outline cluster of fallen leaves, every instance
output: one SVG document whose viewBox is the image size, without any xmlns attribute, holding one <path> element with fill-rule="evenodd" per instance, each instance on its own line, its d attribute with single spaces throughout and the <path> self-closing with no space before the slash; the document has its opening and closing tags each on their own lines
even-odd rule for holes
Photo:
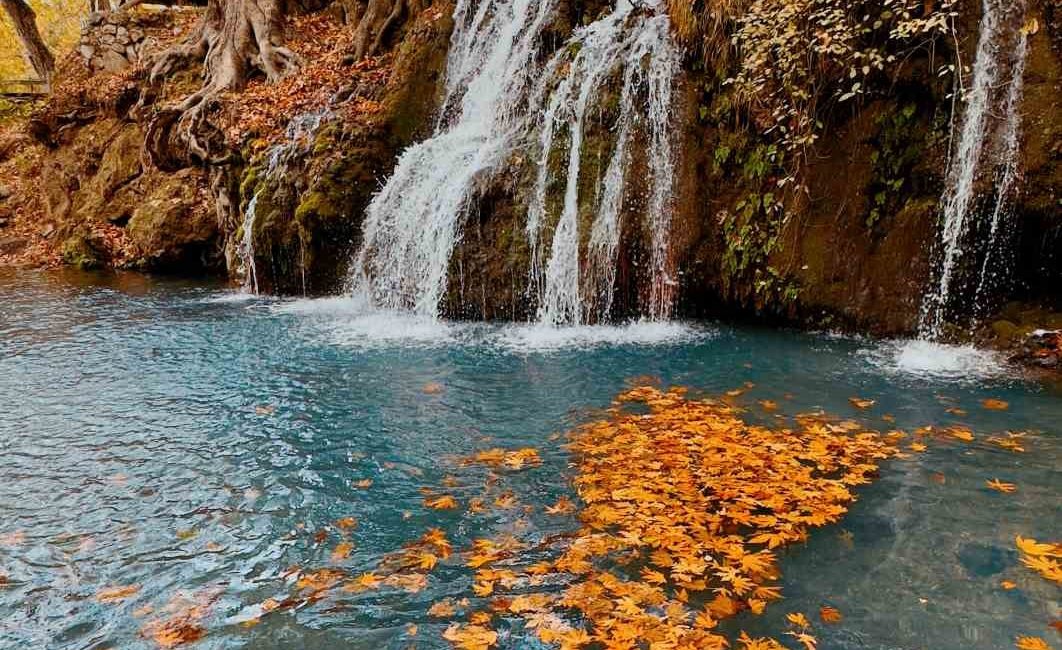
<svg viewBox="0 0 1062 650">
<path fill-rule="evenodd" d="M 777 639 L 752 637 L 741 631 L 732 639 L 719 632 L 719 622 L 745 611 L 758 615 L 781 596 L 776 550 L 807 539 L 810 529 L 839 521 L 855 499 L 854 488 L 872 482 L 883 460 L 908 456 L 896 446 L 908 434 L 896 430 L 883 435 L 820 413 L 797 415 L 792 426 L 750 425 L 730 400 L 690 399 L 683 389 L 640 387 L 626 391 L 598 419 L 569 433 L 578 475 L 573 481 L 583 508 L 564 495 L 543 510 L 549 515 L 578 515 L 579 529 L 530 542 L 511 535 L 476 539 L 458 554 L 443 530 L 435 528 L 375 563 L 373 570 L 359 574 L 345 568 L 355 547 L 349 535 L 358 525 L 353 517 L 342 518 L 313 535 L 315 543 L 323 545 L 336 530 L 341 536 L 328 556 L 332 565 L 310 570 L 293 567 L 284 573 L 291 591 L 249 607 L 243 626 L 255 625 L 267 614 L 300 608 L 335 594 L 359 594 L 388 587 L 414 593 L 426 588 L 432 570 L 456 557 L 472 571 L 471 598 L 448 597 L 433 604 L 427 612 L 432 618 L 453 619 L 442 637 L 463 650 L 486 650 L 500 641 L 492 625 L 495 617 L 522 618 L 525 629 L 545 643 L 567 650 L 587 647 L 626 648 L 779 650 L 786 647 Z M 491 448 L 453 460 L 458 466 L 486 466 L 488 495 L 468 501 L 468 514 L 484 513 L 491 498 L 498 511 L 517 507 L 516 496 L 496 486 L 501 472 L 526 470 L 543 464 L 538 450 Z M 199 638 L 209 603 L 202 598 L 146 623 L 142 633 L 167 649 Z M 1062 546 L 1018 537 L 1016 543 L 1024 564 L 1051 581 L 1062 582 Z M 786 634 L 805 650 L 817 650 L 815 626 L 803 612 L 789 612 Z M 963 427 L 916 429 L 910 451 L 924 451 L 929 437 L 970 442 L 974 435 Z M 425 508 L 447 510 L 461 507 L 455 497 L 423 488 Z M 116 603 L 138 595 L 137 586 L 113 586 L 97 592 L 99 602 Z M 844 618 L 840 610 L 825 604 L 817 614 L 821 624 L 836 624 Z M 1018 637 L 1019 650 L 1050 650 L 1042 638 Z M 1008 434 L 993 443 L 1016 452 L 1021 434 Z M 987 486 L 1010 493 L 1016 486 L 994 479 Z M 456 488 L 458 480 L 450 475 L 442 485 Z M 416 626 L 410 625 L 405 634 L 416 636 Z M 1004 580 L 1004 590 L 1017 586 Z"/>
<path fill-rule="evenodd" d="M 492 599 L 491 611 L 519 615 L 541 640 L 568 649 L 598 644 L 608 648 L 650 647 L 703 649 L 729 647 L 730 641 L 715 631 L 719 621 L 746 610 L 760 614 L 770 601 L 781 598 L 775 549 L 807 538 L 809 529 L 838 521 L 855 498 L 852 488 L 872 481 L 880 462 L 898 452 L 889 440 L 852 422 L 835 423 L 820 415 L 801 416 L 795 429 L 752 426 L 740 418 L 736 409 L 723 402 L 687 399 L 683 391 L 641 387 L 623 393 L 610 416 L 574 431 L 571 448 L 579 462 L 575 488 L 586 506 L 579 514 L 582 525 L 554 560 L 521 566 L 489 540 L 478 540 L 467 564 L 477 570 L 473 590 L 480 597 L 496 594 L 499 589 L 520 592 Z M 445 637 L 463 649 L 487 648 L 495 641 L 483 617 L 469 625 L 451 625 Z M 816 647 L 810 624 L 804 614 L 792 614 L 790 635 L 806 648 Z M 743 634 L 736 641 L 748 650 L 783 647 L 775 640 L 751 638 Z M 649 414 L 629 414 L 621 404 L 643 402 Z M 839 611 L 825 607 L 819 615 L 826 623 L 841 620 Z M 576 614 L 586 625 L 573 627 L 570 614 Z"/>
<path fill-rule="evenodd" d="M 1062 584 L 1062 543 L 1040 543 L 1033 539 L 1017 536 L 1015 542 L 1017 548 L 1021 555 L 1022 564 L 1038 573 L 1044 578 L 1055 583 Z"/>
<path fill-rule="evenodd" d="M 368 58 L 355 62 L 349 61 L 348 54 L 353 48 L 355 25 L 345 25 L 335 16 L 325 13 L 294 18 L 287 31 L 288 37 L 285 45 L 299 57 L 299 70 L 273 84 L 258 79 L 240 91 L 226 94 L 221 126 L 230 143 L 240 143 L 248 134 L 257 137 L 256 142 L 263 146 L 282 133 L 285 126 L 293 117 L 328 104 L 329 99 L 343 86 L 354 83 L 382 83 L 389 75 L 390 56 Z"/>
</svg>

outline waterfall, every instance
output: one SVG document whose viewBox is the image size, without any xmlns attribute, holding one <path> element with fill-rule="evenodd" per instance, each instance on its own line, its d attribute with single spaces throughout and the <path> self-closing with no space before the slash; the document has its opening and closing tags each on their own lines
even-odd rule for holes
<svg viewBox="0 0 1062 650">
<path fill-rule="evenodd" d="M 937 283 L 923 301 L 919 332 L 923 338 L 940 339 L 963 269 L 960 263 L 966 255 L 977 250 L 969 235 L 979 213 L 980 183 L 990 174 L 995 198 L 985 259 L 980 268 L 977 296 L 981 300 L 992 249 L 996 243 L 1006 211 L 1007 202 L 1016 182 L 1020 132 L 1020 111 L 1027 44 L 1027 37 L 1021 25 L 1024 15 L 1024 3 L 1007 0 L 983 0 L 983 11 L 971 85 L 964 98 L 966 102 L 958 141 L 949 172 L 942 210 Z M 1003 116 L 999 124 L 994 123 L 997 115 Z"/>
<path fill-rule="evenodd" d="M 531 251 L 531 297 L 539 305 L 539 320 L 551 323 L 579 323 L 607 318 L 611 307 L 630 148 L 639 129 L 650 151 L 646 157 L 652 188 L 647 206 L 651 235 L 651 315 L 665 317 L 669 314 L 671 278 L 668 254 L 673 166 L 670 140 L 672 88 L 681 57 L 669 34 L 669 23 L 659 0 L 653 0 L 650 11 L 620 0 L 610 14 L 576 31 L 543 66 L 540 62 L 548 53 L 539 50 L 555 9 L 552 0 L 460 0 L 455 10 L 455 29 L 448 58 L 445 96 L 433 136 L 403 152 L 392 175 L 367 208 L 362 245 L 356 253 L 351 274 L 351 290 L 377 308 L 406 311 L 437 319 L 450 268 L 450 260 L 478 190 L 517 152 L 526 150 L 539 164 L 528 208 L 526 229 Z M 622 74 L 619 115 L 612 155 L 602 179 L 595 179 L 596 216 L 591 228 L 585 279 L 580 272 L 579 206 L 588 202 L 579 193 L 584 127 L 609 81 Z M 548 251 L 544 240 L 550 179 L 548 168 L 557 141 L 564 138 L 567 151 L 563 205 Z"/>
<path fill-rule="evenodd" d="M 263 180 L 278 179 L 282 173 L 287 171 L 288 164 L 300 153 L 304 152 L 313 141 L 313 137 L 322 125 L 332 117 L 332 112 L 328 108 L 298 115 L 290 121 L 285 130 L 284 139 L 270 147 L 265 156 L 266 163 Z M 237 248 L 237 253 L 241 260 L 244 276 L 244 289 L 259 294 L 259 289 L 255 257 L 254 236 L 258 199 L 262 189 L 259 185 L 244 210 L 242 225 L 242 235 Z"/>
<path fill-rule="evenodd" d="M 539 293 L 539 320 L 552 324 L 576 324 L 607 319 L 612 306 L 622 210 L 633 131 L 643 124 L 648 133 L 646 154 L 652 187 L 646 207 L 651 238 L 649 315 L 667 318 L 670 310 L 670 279 L 668 259 L 673 162 L 670 141 L 672 86 L 680 64 L 680 55 L 670 36 L 667 14 L 648 15 L 621 1 L 610 15 L 578 31 L 548 65 L 541 93 L 548 95 L 540 123 L 538 172 L 527 220 L 527 232 L 532 254 L 532 290 Z M 597 192 L 599 199 L 590 234 L 586 278 L 581 277 L 579 221 L 582 144 L 588 115 L 608 79 L 618 71 L 623 71 L 614 149 Z M 561 131 L 567 134 L 564 204 L 554 232 L 549 259 L 542 271 L 547 191 L 551 178 L 550 158 L 554 153 L 554 141 Z M 561 69 L 566 70 L 557 86 L 547 90 Z"/>
<path fill-rule="evenodd" d="M 525 119 L 528 91 L 536 77 L 536 61 L 540 37 L 554 6 L 552 0 L 460 0 L 455 10 L 455 29 L 447 64 L 447 90 L 435 135 L 403 152 L 390 179 L 372 201 L 366 211 L 362 245 L 356 255 L 352 272 L 352 290 L 377 308 L 408 311 L 437 319 L 440 301 L 445 292 L 451 254 L 460 237 L 461 226 L 477 187 L 477 183 L 503 162 L 512 149 Z"/>
</svg>

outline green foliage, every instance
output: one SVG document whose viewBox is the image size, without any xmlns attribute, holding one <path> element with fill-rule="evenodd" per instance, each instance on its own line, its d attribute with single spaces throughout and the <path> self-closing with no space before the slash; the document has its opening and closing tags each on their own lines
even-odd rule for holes
<svg viewBox="0 0 1062 650">
<path fill-rule="evenodd" d="M 925 157 L 946 135 L 947 124 L 942 115 L 929 124 L 919 119 L 917 106 L 913 103 L 906 103 L 891 111 L 882 114 L 875 120 L 879 131 L 872 143 L 874 149 L 870 158 L 873 165 L 871 180 L 867 188 L 870 204 L 866 218 L 866 227 L 871 230 L 885 218 L 899 213 L 915 193 L 917 183 L 921 180 L 918 169 Z"/>
<path fill-rule="evenodd" d="M 738 53 L 736 73 L 728 82 L 752 109 L 757 123 L 787 149 L 800 149 L 815 141 L 821 128 L 818 117 L 819 104 L 826 98 L 848 101 L 866 94 L 873 78 L 895 72 L 906 53 L 950 29 L 955 0 L 941 0 L 936 7 L 921 0 L 755 0 L 735 14 L 736 27 L 730 40 Z"/>
</svg>

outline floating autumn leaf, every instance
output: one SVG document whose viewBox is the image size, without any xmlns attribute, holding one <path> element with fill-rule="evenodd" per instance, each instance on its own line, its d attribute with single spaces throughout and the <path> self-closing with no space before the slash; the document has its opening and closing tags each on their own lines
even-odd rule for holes
<svg viewBox="0 0 1062 650">
<path fill-rule="evenodd" d="M 353 483 L 354 487 L 361 489 L 366 489 L 370 488 L 373 484 L 373 480 L 370 478 L 366 478 Z"/>
<path fill-rule="evenodd" d="M 357 527 L 357 520 L 352 517 L 346 517 L 340 519 L 335 522 L 336 527 L 342 530 L 351 530 Z"/>
<path fill-rule="evenodd" d="M 1016 638 L 1015 645 L 1018 650 L 1052 650 L 1050 646 L 1040 637 L 1026 636 L 1020 636 Z"/>
<path fill-rule="evenodd" d="M 774 411 L 778 409 L 778 404 L 771 400 L 764 399 L 758 402 L 761 407 L 766 411 Z"/>
<path fill-rule="evenodd" d="M 271 415 L 275 413 L 276 407 L 272 405 L 255 405 L 255 411 L 256 415 Z"/>
<path fill-rule="evenodd" d="M 981 400 L 982 407 L 987 410 L 994 410 L 998 411 L 1007 410 L 1009 407 L 1009 403 L 1003 400 L 991 398 Z"/>
<path fill-rule="evenodd" d="M 553 506 L 548 506 L 545 510 L 547 514 L 554 515 L 559 515 L 573 513 L 576 509 L 575 504 L 566 496 L 561 495 Z"/>
<path fill-rule="evenodd" d="M 946 433 L 953 438 L 966 442 L 970 442 L 974 440 L 974 436 L 971 430 L 965 427 L 955 426 L 945 430 Z"/>
<path fill-rule="evenodd" d="M 140 591 L 140 585 L 128 585 L 124 586 L 117 586 L 105 588 L 98 591 L 96 597 L 99 602 L 104 603 L 108 603 L 119 602 L 134 595 Z"/>
<path fill-rule="evenodd" d="M 1005 590 L 1011 590 L 1017 587 L 1017 584 L 1009 580 L 1002 580 L 999 585 Z"/>
<path fill-rule="evenodd" d="M 168 649 L 194 642 L 204 637 L 206 632 L 202 625 L 202 621 L 209 612 L 212 604 L 220 592 L 209 590 L 204 590 L 190 596 L 178 594 L 163 608 L 167 616 L 149 621 L 141 628 L 141 634 L 162 648 Z"/>
<path fill-rule="evenodd" d="M 964 409 L 957 407 L 950 407 L 944 410 L 950 414 L 958 416 L 964 416 L 968 414 Z"/>
<path fill-rule="evenodd" d="M 357 593 L 369 590 L 377 589 L 383 581 L 379 576 L 371 572 L 367 572 L 344 584 L 342 590 L 351 593 Z"/>
<path fill-rule="evenodd" d="M 1059 560 L 1062 556 L 1062 544 L 1047 544 L 1038 542 L 1033 539 L 1024 538 L 1019 535 L 1016 539 L 1016 545 L 1021 555 L 1022 564 L 1038 573 L 1046 579 L 1062 585 L 1062 564 Z"/>
<path fill-rule="evenodd" d="M 820 608 L 819 613 L 820 619 L 825 623 L 831 624 L 838 623 L 843 619 L 842 613 L 837 609 L 833 607 L 824 605 Z"/>
<path fill-rule="evenodd" d="M 418 626 L 411 623 L 406 625 L 405 631 L 407 636 L 416 636 L 418 633 Z"/>
<path fill-rule="evenodd" d="M 441 383 L 437 382 L 428 382 L 423 386 L 422 391 L 423 393 L 431 395 L 435 394 L 439 394 L 444 391 L 444 387 Z"/>
<path fill-rule="evenodd" d="M 456 509 L 458 506 L 456 499 L 452 496 L 448 495 L 440 495 L 440 496 L 425 498 L 424 501 L 424 505 L 429 508 L 438 510 L 451 509 Z"/>
<path fill-rule="evenodd" d="M 1002 493 L 1013 493 L 1017 489 L 1015 484 L 1011 483 L 1003 482 L 998 479 L 987 480 L 986 483 L 987 487 Z"/>
<path fill-rule="evenodd" d="M 345 541 L 338 543 L 330 555 L 333 562 L 338 562 L 348 558 L 354 547 L 351 543 Z"/>
<path fill-rule="evenodd" d="M 852 397 L 848 399 L 852 405 L 859 409 L 863 409 L 863 410 L 871 408 L 876 402 L 876 400 L 867 399 L 856 397 Z"/>
<path fill-rule="evenodd" d="M 924 444 L 916 442 L 912 442 L 909 446 L 909 450 L 916 452 L 923 452 L 927 450 L 927 446 Z"/>
<path fill-rule="evenodd" d="M 462 463 L 466 465 L 479 464 L 495 467 L 501 467 L 511 470 L 518 470 L 541 465 L 542 461 L 538 451 L 533 448 L 525 448 L 514 450 L 507 450 L 499 448 L 491 448 L 462 459 Z"/>
<path fill-rule="evenodd" d="M 442 634 L 444 638 L 463 650 L 485 650 L 497 643 L 497 633 L 490 629 L 479 625 L 462 625 L 455 623 L 449 626 Z"/>
<path fill-rule="evenodd" d="M 790 613 L 786 615 L 786 619 L 792 624 L 800 628 L 806 628 L 810 627 L 810 623 L 803 613 L 795 612 L 797 613 Z"/>
<path fill-rule="evenodd" d="M 453 600 L 451 599 L 444 599 L 433 604 L 428 610 L 427 615 L 440 618 L 447 618 L 453 616 L 456 611 Z"/>
</svg>

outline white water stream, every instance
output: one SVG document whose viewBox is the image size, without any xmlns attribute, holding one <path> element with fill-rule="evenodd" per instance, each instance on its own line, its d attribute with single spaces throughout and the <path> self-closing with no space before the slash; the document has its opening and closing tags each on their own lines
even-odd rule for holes
<svg viewBox="0 0 1062 650">
<path fill-rule="evenodd" d="M 983 0 L 983 12 L 971 83 L 964 96 L 965 103 L 958 143 L 953 157 L 942 208 L 937 282 L 924 299 L 919 328 L 920 338 L 933 340 L 941 338 L 957 286 L 962 286 L 963 258 L 978 252 L 978 243 L 970 236 L 982 211 L 983 183 L 988 178 L 991 182 L 995 199 L 985 255 L 976 284 L 976 302 L 984 298 L 985 278 L 990 270 L 990 260 L 1007 214 L 1007 206 L 1016 185 L 1021 119 L 1020 113 L 1027 44 L 1027 37 L 1022 28 L 1025 11 L 1024 2 L 1011 0 Z"/>
<path fill-rule="evenodd" d="M 480 191 L 515 152 L 526 149 L 540 164 L 528 211 L 527 231 L 531 246 L 532 296 L 542 322 L 580 324 L 592 310 L 594 320 L 606 319 L 610 311 L 629 159 L 636 128 L 646 131 L 651 192 L 647 207 L 651 236 L 652 294 L 647 314 L 664 318 L 669 312 L 672 281 L 667 252 L 673 170 L 670 137 L 671 90 L 680 57 L 670 37 L 667 17 L 659 0 L 637 10 L 628 0 L 619 0 L 612 13 L 578 30 L 543 66 L 540 62 L 550 53 L 539 51 L 556 8 L 552 0 L 460 0 L 455 10 L 455 28 L 447 64 L 446 93 L 434 135 L 402 153 L 395 170 L 367 210 L 362 244 L 355 256 L 350 283 L 357 300 L 378 309 L 408 312 L 436 319 L 447 287 L 451 256 L 461 237 L 464 223 Z M 587 252 L 589 274 L 581 274 L 579 208 L 589 202 L 579 195 L 580 159 L 586 122 L 606 84 L 618 75 L 623 79 L 613 155 L 602 179 L 593 179 L 597 204 Z M 547 260 L 545 236 L 549 179 L 548 162 L 559 137 L 567 144 L 563 210 L 556 218 Z"/>
</svg>

